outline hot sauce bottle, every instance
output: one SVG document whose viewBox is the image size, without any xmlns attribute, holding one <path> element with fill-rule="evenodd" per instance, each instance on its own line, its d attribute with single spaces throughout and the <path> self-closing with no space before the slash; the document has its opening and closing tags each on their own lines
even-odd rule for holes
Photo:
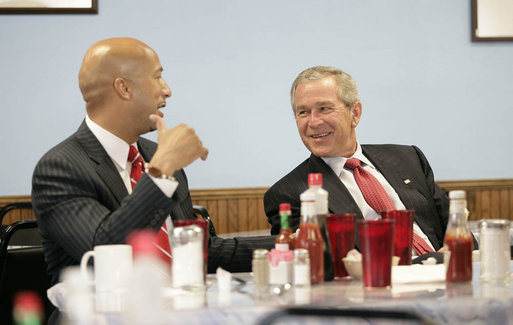
<svg viewBox="0 0 513 325">
<path fill-rule="evenodd" d="M 322 283 L 324 280 L 324 242 L 320 231 L 319 224 L 314 205 L 315 197 L 314 193 L 303 193 L 300 198 L 301 200 L 301 217 L 298 237 L 296 243 L 296 248 L 303 248 L 308 250 L 310 258 L 310 278 L 312 284 L 318 283 Z"/>
<path fill-rule="evenodd" d="M 472 280 L 472 246 L 473 248 L 472 236 L 469 230 L 466 213 L 466 206 L 467 204 L 465 191 L 450 191 L 449 196 L 450 200 L 449 219 L 444 241 L 444 263 L 446 267 L 446 282 L 468 282 Z"/>
<path fill-rule="evenodd" d="M 295 239 L 293 235 L 292 236 L 292 231 L 290 226 L 291 210 L 291 205 L 288 203 L 283 203 L 279 205 L 279 211 L 281 223 L 281 229 L 279 234 L 275 242 L 275 248 L 281 251 L 294 250 L 295 246 Z"/>
</svg>

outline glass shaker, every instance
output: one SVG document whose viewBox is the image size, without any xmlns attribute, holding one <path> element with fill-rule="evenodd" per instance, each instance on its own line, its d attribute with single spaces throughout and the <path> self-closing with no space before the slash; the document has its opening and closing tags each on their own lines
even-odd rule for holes
<svg viewBox="0 0 513 325">
<path fill-rule="evenodd" d="M 511 257 L 510 248 L 510 221 L 503 219 L 484 219 L 479 222 L 480 236 L 480 249 L 481 271 L 480 278 L 482 281 L 493 282 L 507 282 L 510 278 L 510 261 Z"/>
<path fill-rule="evenodd" d="M 171 235 L 171 243 L 173 259 L 172 268 L 172 282 L 174 287 L 183 287 L 203 289 L 204 287 L 203 260 L 203 232 L 202 228 L 196 225 L 189 225 L 191 226 L 175 227 Z"/>
</svg>

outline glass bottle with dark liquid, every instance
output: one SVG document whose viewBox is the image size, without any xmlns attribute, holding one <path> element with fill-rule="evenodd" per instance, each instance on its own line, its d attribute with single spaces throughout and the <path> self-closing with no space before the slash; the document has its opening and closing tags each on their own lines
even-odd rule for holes
<svg viewBox="0 0 513 325">
<path fill-rule="evenodd" d="M 295 239 L 292 235 L 292 231 L 290 226 L 291 210 L 291 205 L 288 203 L 281 203 L 279 206 L 279 211 L 281 222 L 281 227 L 280 232 L 276 239 L 275 244 L 275 248 L 278 250 L 285 251 L 290 250 L 294 250 L 295 246 Z"/>
<path fill-rule="evenodd" d="M 298 237 L 296 243 L 296 248 L 303 248 L 309 251 L 308 252 L 310 257 L 310 278 L 312 284 L 324 282 L 324 253 L 323 255 L 324 243 L 321 234 L 317 217 L 314 205 L 315 195 L 312 193 L 303 193 L 301 196 L 301 217 Z"/>
<path fill-rule="evenodd" d="M 469 230 L 466 213 L 466 206 L 467 204 L 465 191 L 450 191 L 449 196 L 450 200 L 449 219 L 444 241 L 444 263 L 446 267 L 446 282 L 468 282 L 472 280 L 472 249 L 473 245 L 472 236 Z"/>
</svg>

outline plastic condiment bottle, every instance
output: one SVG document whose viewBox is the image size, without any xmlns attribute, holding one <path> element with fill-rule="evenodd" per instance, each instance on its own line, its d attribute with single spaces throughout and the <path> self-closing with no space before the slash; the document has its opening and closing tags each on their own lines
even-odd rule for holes
<svg viewBox="0 0 513 325">
<path fill-rule="evenodd" d="M 291 210 L 291 205 L 288 203 L 283 203 L 279 205 L 279 210 L 281 221 L 281 229 L 279 234 L 276 239 L 275 246 L 276 250 L 283 251 L 294 250 L 295 246 L 295 239 L 292 235 L 292 231 L 290 226 Z"/>
<path fill-rule="evenodd" d="M 324 243 L 320 231 L 319 224 L 314 205 L 315 195 L 310 192 L 301 193 L 301 217 L 298 237 L 296 241 L 296 248 L 303 248 L 308 250 L 310 258 L 310 278 L 312 284 L 324 282 L 324 253 L 323 255 Z"/>
<path fill-rule="evenodd" d="M 324 243 L 323 249 L 324 259 L 324 281 L 330 281 L 334 279 L 334 268 L 333 255 L 331 247 L 331 243 L 327 226 L 326 218 L 328 214 L 328 192 L 322 188 L 323 182 L 323 178 L 321 173 L 310 173 L 308 176 L 308 182 L 309 188 L 303 193 L 312 193 L 316 196 L 314 200 L 315 212 L 318 218 L 319 229 Z"/>
<path fill-rule="evenodd" d="M 127 324 L 160 324 L 163 318 L 164 304 L 162 293 L 163 288 L 169 283 L 169 266 L 159 256 L 158 248 L 155 246 L 156 234 L 150 230 L 140 230 L 132 232 L 128 237 L 126 242 L 132 246 L 134 258 L 132 275 L 129 288 L 130 292 L 128 296 L 128 308 L 126 309 L 124 323 Z"/>
<path fill-rule="evenodd" d="M 444 241 L 444 263 L 446 267 L 446 282 L 468 282 L 472 280 L 472 247 L 473 245 L 472 236 L 469 230 L 466 214 L 466 208 L 467 204 L 465 191 L 449 191 L 450 202 L 449 213 L 449 219 Z"/>
</svg>

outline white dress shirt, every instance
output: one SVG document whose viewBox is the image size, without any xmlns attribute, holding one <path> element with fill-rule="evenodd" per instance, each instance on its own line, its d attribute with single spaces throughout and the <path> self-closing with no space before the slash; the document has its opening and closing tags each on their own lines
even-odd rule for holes
<svg viewBox="0 0 513 325">
<path fill-rule="evenodd" d="M 377 212 L 372 209 L 366 201 L 356 182 L 352 170 L 344 167 L 346 162 L 349 158 L 341 157 L 331 157 L 329 158 L 322 158 L 339 177 L 342 182 L 348 190 L 361 211 L 364 219 L 369 220 L 380 219 L 381 217 Z M 406 209 L 396 192 L 381 173 L 375 168 L 368 158 L 364 156 L 360 145 L 357 141 L 357 150 L 350 158 L 356 158 L 361 161 L 361 165 L 364 169 L 375 177 L 383 187 L 391 199 L 394 205 L 397 210 L 402 210 Z M 434 249 L 428 238 L 422 231 L 415 221 L 414 223 L 414 232 L 427 242 L 430 247 Z M 416 256 L 414 249 L 412 254 Z"/>
<path fill-rule="evenodd" d="M 124 183 L 128 193 L 132 193 L 132 188 L 130 179 L 130 175 L 132 164 L 127 159 L 130 145 L 120 138 L 100 126 L 94 122 L 86 115 L 86 123 L 90 130 L 96 137 L 112 160 L 118 171 Z M 171 197 L 174 193 L 178 185 L 178 182 L 165 179 L 161 179 L 148 175 L 162 191 L 166 196 Z M 134 145 L 137 149 L 137 142 L 131 145 Z"/>
</svg>

